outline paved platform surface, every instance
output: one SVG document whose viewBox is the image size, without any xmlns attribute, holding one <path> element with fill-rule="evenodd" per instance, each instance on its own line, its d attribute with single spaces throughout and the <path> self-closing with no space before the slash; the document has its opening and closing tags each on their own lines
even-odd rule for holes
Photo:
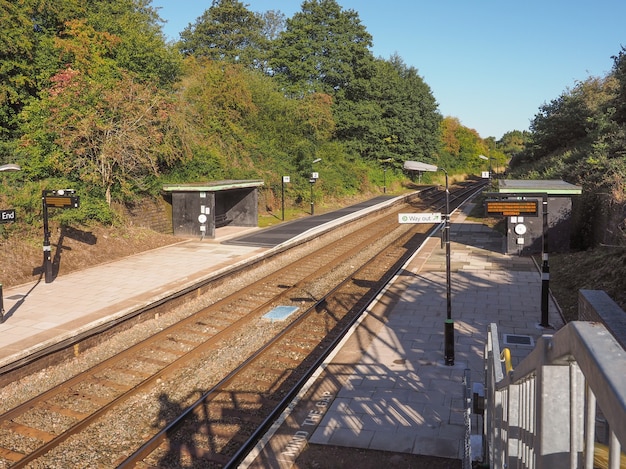
<svg viewBox="0 0 626 469">
<path fill-rule="evenodd" d="M 58 277 L 51 283 L 41 281 L 10 288 L 4 290 L 4 321 L 0 326 L 0 368 L 107 322 L 120 318 L 157 300 L 182 290 L 205 278 L 219 273 L 262 253 L 267 249 L 251 246 L 227 246 L 211 241 L 189 240 L 176 244 Z"/>
<path fill-rule="evenodd" d="M 438 238 L 431 239 L 410 261 L 388 289 L 371 308 L 370 313 L 310 384 L 308 391 L 252 464 L 261 467 L 288 467 L 298 455 L 302 444 L 331 445 L 429 455 L 459 459 L 463 453 L 464 420 L 463 411 L 463 375 L 468 368 L 472 381 L 483 382 L 483 355 L 488 323 L 497 322 L 501 343 L 511 349 L 515 364 L 529 353 L 540 334 L 554 332 L 539 327 L 541 278 L 531 259 L 504 254 L 504 238 L 497 232 L 467 219 L 470 204 L 452 217 L 451 244 L 452 290 L 452 316 L 455 322 L 455 365 L 446 367 L 443 362 L 443 331 L 446 314 L 446 258 Z M 4 290 L 5 320 L 0 326 L 0 368 L 39 350 L 143 306 L 267 252 L 268 248 L 258 244 L 226 244 L 222 241 L 243 233 L 224 228 L 215 240 L 191 240 L 56 278 L 52 283 L 37 282 Z M 301 231 L 319 228 L 320 221 L 311 216 L 301 228 L 286 238 L 302 235 Z M 555 330 L 563 326 L 555 305 L 550 302 L 550 323 Z M 338 224 L 347 213 L 340 212 L 330 217 Z M 520 337 L 529 339 L 529 346 L 516 343 Z M 266 245 L 284 242 L 282 235 Z"/>
<path fill-rule="evenodd" d="M 561 316 L 552 300 L 549 307 L 550 329 L 541 328 L 541 276 L 531 259 L 504 254 L 505 240 L 500 233 L 465 218 L 472 207 L 468 205 L 451 219 L 451 259 L 452 317 L 455 323 L 455 362 L 453 366 L 444 365 L 444 323 L 447 314 L 446 275 L 446 255 L 439 238 L 432 238 L 418 251 L 389 288 L 370 308 L 369 314 L 335 355 L 329 359 L 317 378 L 309 383 L 309 388 L 262 449 L 258 447 L 246 463 L 253 467 L 289 467 L 306 445 L 333 445 L 360 449 L 381 450 L 458 459 L 463 459 L 465 430 L 464 409 L 464 374 L 467 369 L 472 382 L 484 382 L 484 350 L 489 322 L 497 323 L 501 344 L 511 349 L 514 365 L 531 351 L 537 338 L 563 326 Z M 472 417 L 473 433 L 480 433 L 478 417 Z M 528 341 L 528 345 L 514 343 Z"/>
<path fill-rule="evenodd" d="M 394 203 L 395 197 L 381 196 L 339 210 L 303 218 L 264 229 L 227 226 L 216 230 L 216 238 L 183 240 L 179 243 L 58 277 L 50 283 L 39 281 L 4 289 L 4 320 L 0 325 L 0 371 L 26 358 L 109 322 L 114 321 L 157 301 L 265 254 L 269 249 L 323 229 L 376 208 L 379 204 Z"/>
</svg>

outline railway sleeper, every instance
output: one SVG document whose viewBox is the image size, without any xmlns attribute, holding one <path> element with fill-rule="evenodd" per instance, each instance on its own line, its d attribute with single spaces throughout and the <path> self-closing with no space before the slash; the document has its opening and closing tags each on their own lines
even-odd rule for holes
<svg viewBox="0 0 626 469">
<path fill-rule="evenodd" d="M 6 424 L 6 427 L 13 432 L 23 436 L 45 442 L 51 441 L 53 439 L 57 436 L 51 433 L 12 421 Z"/>
<path fill-rule="evenodd" d="M 8 449 L 9 448 L 0 447 L 0 458 L 6 460 L 13 462 L 17 462 L 24 458 L 25 454 Z"/>
</svg>

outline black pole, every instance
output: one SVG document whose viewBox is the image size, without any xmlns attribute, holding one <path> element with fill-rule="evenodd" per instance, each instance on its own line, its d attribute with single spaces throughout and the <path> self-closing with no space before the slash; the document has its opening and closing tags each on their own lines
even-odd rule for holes
<svg viewBox="0 0 626 469">
<path fill-rule="evenodd" d="M 311 200 L 310 204 L 311 208 L 311 215 L 314 215 L 314 210 L 313 191 L 313 187 L 315 180 L 316 179 L 311 178 L 310 182 L 311 190 Z"/>
<path fill-rule="evenodd" d="M 0 286 L 0 324 L 3 323 L 4 323 L 4 314 L 5 312 L 3 302 L 3 288 L 1 283 Z"/>
<path fill-rule="evenodd" d="M 52 268 L 51 255 L 50 236 L 48 220 L 48 209 L 46 201 L 46 194 L 44 190 L 42 193 L 43 221 L 44 234 L 43 247 L 43 265 L 45 276 L 45 283 L 50 283 L 53 281 Z"/>
<path fill-rule="evenodd" d="M 450 218 L 449 193 L 448 172 L 442 169 L 445 173 L 446 191 L 446 213 L 445 224 L 446 262 L 446 283 L 447 313 L 444 332 L 445 334 L 445 365 L 451 366 L 454 365 L 454 359 L 455 355 L 454 350 L 454 323 L 452 319 L 451 304 L 451 257 L 450 234 Z"/>
<path fill-rule="evenodd" d="M 384 170 L 384 194 L 386 194 L 386 171 L 387 169 L 385 165 L 383 172 Z"/>
<path fill-rule="evenodd" d="M 548 238 L 548 199 L 547 194 L 543 196 L 542 206 L 543 204 L 543 233 L 542 256 L 542 262 L 541 277 L 542 281 L 541 302 L 541 327 L 550 328 L 549 321 L 549 271 Z"/>
<path fill-rule="evenodd" d="M 282 221 L 284 221 L 285 217 L 285 181 L 283 176 L 282 181 L 282 188 L 281 192 L 282 204 Z"/>
</svg>

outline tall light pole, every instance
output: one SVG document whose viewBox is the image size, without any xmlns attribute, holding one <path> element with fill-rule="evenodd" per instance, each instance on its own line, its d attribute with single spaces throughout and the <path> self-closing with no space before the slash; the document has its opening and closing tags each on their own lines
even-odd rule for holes
<svg viewBox="0 0 626 469">
<path fill-rule="evenodd" d="M 13 172 L 20 171 L 21 167 L 16 164 L 5 164 L 0 166 L 0 172 Z M 0 282 L 0 323 L 4 323 L 4 314 L 5 312 L 3 302 L 3 292 L 2 285 Z M 14 216 L 15 210 L 10 210 Z"/>
<path fill-rule="evenodd" d="M 495 159 L 494 158 L 485 156 L 481 154 L 482 155 L 478 155 L 479 158 L 484 160 L 488 160 L 489 162 L 489 178 L 491 181 L 492 177 L 492 169 L 491 160 Z"/>
<path fill-rule="evenodd" d="M 319 176 L 318 173 L 314 172 L 313 169 L 313 164 L 317 163 L 321 161 L 321 158 L 316 158 L 318 159 L 313 160 L 311 164 L 311 170 L 312 168 L 311 176 L 309 181 L 311 186 L 311 199 L 310 203 L 311 209 L 311 215 L 314 215 L 314 198 L 313 187 L 315 183 Z"/>
<path fill-rule="evenodd" d="M 451 256 L 450 233 L 450 218 L 449 195 L 449 187 L 448 174 L 446 170 L 435 165 L 418 162 L 416 162 L 413 168 L 415 170 L 432 172 L 443 171 L 445 175 L 445 219 L 443 237 L 446 247 L 446 301 L 447 299 L 446 320 L 444 326 L 444 363 L 449 366 L 453 366 L 455 357 L 454 348 L 454 323 L 452 319 L 451 294 Z"/>
<path fill-rule="evenodd" d="M 392 158 L 388 158 L 384 160 L 380 160 L 382 161 L 380 162 L 384 164 L 383 169 L 384 182 L 383 189 L 383 193 L 386 194 L 386 179 L 387 163 L 391 162 L 394 159 Z"/>
</svg>

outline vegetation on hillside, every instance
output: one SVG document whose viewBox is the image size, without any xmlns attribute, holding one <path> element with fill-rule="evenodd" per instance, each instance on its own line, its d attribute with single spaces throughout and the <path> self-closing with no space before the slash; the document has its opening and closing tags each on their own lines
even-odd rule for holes
<svg viewBox="0 0 626 469">
<path fill-rule="evenodd" d="M 543 105 L 531 123 L 529 138 L 524 150 L 515 155 L 510 164 L 510 172 L 513 177 L 537 179 L 560 179 L 582 186 L 583 194 L 577 205 L 574 245 L 579 249 L 589 249 L 604 244 L 626 247 L 626 52 L 623 48 L 613 59 L 613 69 L 604 77 L 591 77 L 578 83 L 571 89 L 566 90 L 557 98 Z"/>
<path fill-rule="evenodd" d="M 577 313 L 578 289 L 603 289 L 626 311 L 626 48 L 613 57 L 612 70 L 605 77 L 591 77 L 566 90 L 557 98 L 543 105 L 531 123 L 530 132 L 523 150 L 514 155 L 508 170 L 512 177 L 538 179 L 559 179 L 582 186 L 582 195 L 574 202 L 572 253 L 550 256 L 552 288 L 568 319 L 576 319 Z"/>
<path fill-rule="evenodd" d="M 0 225 L 0 238 L 36 244 L 42 221 L 41 190 L 74 188 L 81 197 L 80 209 L 51 211 L 54 226 L 124 226 L 126 210 L 146 197 L 159 198 L 163 184 L 229 179 L 264 179 L 260 200 L 268 209 L 277 208 L 283 174 L 292 177 L 285 190 L 288 209 L 308 206 L 310 172 L 321 174 L 314 194 L 316 204 L 382 192 L 383 183 L 393 191 L 409 177 L 401 171 L 406 160 L 417 160 L 442 166 L 451 174 L 475 174 L 489 168 L 519 178 L 561 179 L 583 186 L 583 196 L 577 205 L 574 247 L 581 249 L 611 246 L 612 258 L 623 259 L 625 241 L 626 51 L 618 51 L 610 74 L 584 80 L 540 108 L 528 132 L 512 130 L 500 139 L 482 137 L 454 117 L 441 115 L 431 89 L 414 67 L 406 65 L 398 54 L 388 58 L 374 57 L 371 51 L 372 38 L 354 10 L 342 8 L 336 0 L 305 0 L 291 19 L 278 11 L 252 12 L 239 0 L 217 0 L 172 43 L 165 41 L 158 13 L 149 0 L 55 0 L 0 0 L 0 165 L 18 163 L 22 171 L 0 175 L 0 205 L 17 209 L 17 223 Z M 424 182 L 435 176 L 425 173 Z"/>
<path fill-rule="evenodd" d="M 116 206 L 134 204 L 143 197 L 157 197 L 164 183 L 253 178 L 265 180 L 262 199 L 271 207 L 283 175 L 291 175 L 286 199 L 297 205 L 308 199 L 309 173 L 314 170 L 321 174 L 314 196 L 320 200 L 380 192 L 384 181 L 390 188 L 404 180 L 403 161 L 417 159 L 445 166 L 450 173 L 474 172 L 487 167 L 477 156 L 483 154 L 504 165 L 507 157 L 493 138 L 483 140 L 474 130 L 463 127 L 457 119 L 440 116 L 433 94 L 416 69 L 405 64 L 399 56 L 375 58 L 371 51 L 372 38 L 354 10 L 344 9 L 334 0 L 307 0 L 291 19 L 276 11 L 256 13 L 237 0 L 217 0 L 171 44 L 165 41 L 158 13 L 149 0 L 89 1 L 0 0 L 0 132 L 0 164 L 18 163 L 22 171 L 3 175 L 0 203 L 17 208 L 19 224 L 0 227 L 3 234 L 41 224 L 40 198 L 42 189 L 74 188 L 81 197 L 80 209 L 50 213 L 63 224 L 111 224 L 123 221 Z"/>
</svg>

